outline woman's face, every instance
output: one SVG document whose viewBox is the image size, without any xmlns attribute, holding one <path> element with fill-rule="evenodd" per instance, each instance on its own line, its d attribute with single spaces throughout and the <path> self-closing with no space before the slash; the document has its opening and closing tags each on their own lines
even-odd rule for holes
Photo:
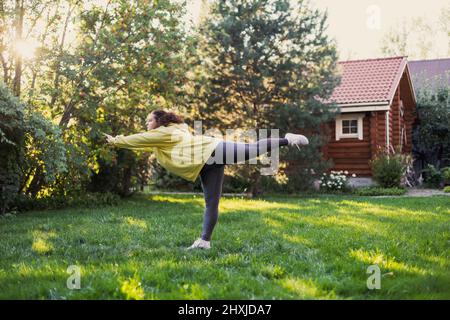
<svg viewBox="0 0 450 320">
<path fill-rule="evenodd" d="M 147 118 L 146 124 L 147 126 L 147 130 L 151 130 L 156 128 L 157 126 L 157 124 L 156 119 L 155 119 L 153 114 L 149 114 L 151 115 Z"/>
</svg>

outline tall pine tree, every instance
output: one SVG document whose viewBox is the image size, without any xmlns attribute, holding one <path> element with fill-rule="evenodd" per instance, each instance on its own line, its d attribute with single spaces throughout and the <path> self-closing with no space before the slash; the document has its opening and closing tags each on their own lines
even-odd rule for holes
<svg viewBox="0 0 450 320">
<path fill-rule="evenodd" d="M 287 187 L 292 191 L 308 187 L 313 178 L 311 172 L 320 172 L 327 165 L 321 161 L 320 145 L 325 143 L 320 134 L 320 125 L 334 116 L 332 109 L 320 102 L 320 98 L 328 99 L 339 80 L 336 72 L 337 62 L 337 54 L 335 45 L 325 33 L 326 29 L 327 14 L 311 8 L 308 1 L 271 0 L 229 0 L 215 2 L 212 6 L 208 18 L 203 20 L 199 28 L 200 36 L 195 57 L 191 58 L 192 67 L 191 106 L 192 118 L 202 119 L 204 127 L 217 128 L 223 133 L 228 129 L 279 129 L 281 137 L 287 132 L 307 133 L 310 137 L 310 146 L 301 150 L 281 148 L 281 159 L 289 160 L 285 170 L 289 181 Z M 245 179 L 254 194 L 259 193 L 261 175 L 253 165 L 251 168 L 234 167 L 234 174 Z"/>
</svg>

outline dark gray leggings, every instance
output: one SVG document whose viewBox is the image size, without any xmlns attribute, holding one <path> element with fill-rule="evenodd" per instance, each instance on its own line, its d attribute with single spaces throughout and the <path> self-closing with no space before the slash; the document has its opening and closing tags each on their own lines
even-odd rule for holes
<svg viewBox="0 0 450 320">
<path fill-rule="evenodd" d="M 222 192 L 222 187 L 224 176 L 224 166 L 227 165 L 239 163 L 255 158 L 262 154 L 269 152 L 273 146 L 278 146 L 288 145 L 288 140 L 283 138 L 272 138 L 268 139 L 261 139 L 254 143 L 241 143 L 229 141 L 223 141 L 219 143 L 206 163 L 200 172 L 201 184 L 204 192 L 205 206 L 203 228 L 201 237 L 203 240 L 210 241 L 212 233 L 218 219 L 218 210 L 219 202 Z M 213 158 L 216 158 L 214 163 Z"/>
</svg>

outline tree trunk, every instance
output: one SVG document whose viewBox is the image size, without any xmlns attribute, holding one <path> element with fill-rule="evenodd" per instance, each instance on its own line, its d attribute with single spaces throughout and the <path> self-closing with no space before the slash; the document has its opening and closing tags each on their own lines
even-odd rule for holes
<svg viewBox="0 0 450 320">
<path fill-rule="evenodd" d="M 20 96 L 21 88 L 22 63 L 22 58 L 21 53 L 15 51 L 15 64 L 14 68 L 15 68 L 13 84 L 13 94 L 18 97 Z M 16 44 L 22 40 L 23 22 L 24 15 L 24 11 L 23 0 L 16 0 L 16 4 L 15 8 L 16 12 L 16 19 L 15 40 Z"/>
<path fill-rule="evenodd" d="M 42 188 L 42 184 L 44 180 L 43 172 L 41 167 L 38 167 L 27 191 L 28 194 L 34 198 L 40 190 Z"/>
<path fill-rule="evenodd" d="M 441 168 L 441 164 L 443 159 L 442 160 L 443 156 L 443 146 L 441 143 L 438 148 L 437 157 L 436 168 L 439 169 Z"/>
<path fill-rule="evenodd" d="M 3 51 L 1 52 L 0 53 L 0 58 L 3 70 L 3 80 L 6 85 L 9 85 L 9 80 L 10 82 L 9 75 L 9 67 L 7 62 L 4 56 Z M 4 2 L 0 0 L 0 25 L 1 31 L 5 31 L 6 29 L 6 22 L 5 17 Z M 4 49 L 3 50 L 7 47 L 4 43 L 4 34 L 0 33 L 0 47 Z"/>
<path fill-rule="evenodd" d="M 124 171 L 123 177 L 122 180 L 122 188 L 121 192 L 124 197 L 130 196 L 132 193 L 130 190 L 131 186 L 131 182 L 132 172 L 131 167 L 127 167 Z"/>
<path fill-rule="evenodd" d="M 54 90 L 51 98 L 50 105 L 53 109 L 53 107 L 57 99 L 59 92 L 58 88 L 59 90 L 60 80 L 59 82 L 60 75 L 61 69 L 60 71 L 61 63 L 61 58 L 63 54 L 64 47 L 66 36 L 67 30 L 72 13 L 75 8 L 77 4 L 76 3 L 74 7 L 69 6 L 68 12 L 64 23 L 63 31 L 60 44 L 59 45 L 59 49 L 56 66 L 55 74 L 53 83 L 54 85 Z"/>
<path fill-rule="evenodd" d="M 259 171 L 257 170 L 255 170 L 251 175 L 251 183 L 250 192 L 253 198 L 254 197 L 261 195 L 263 192 L 260 185 L 261 175 Z"/>
</svg>

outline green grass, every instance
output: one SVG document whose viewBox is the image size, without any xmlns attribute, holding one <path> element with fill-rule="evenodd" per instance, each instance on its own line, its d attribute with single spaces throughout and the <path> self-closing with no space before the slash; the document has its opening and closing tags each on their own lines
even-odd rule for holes
<svg viewBox="0 0 450 320">
<path fill-rule="evenodd" d="M 375 186 L 371 187 L 354 188 L 353 190 L 353 194 L 355 195 L 362 196 L 400 196 L 406 194 L 407 190 L 406 188 L 400 188 L 396 187 L 390 188 L 386 188 Z"/>
<path fill-rule="evenodd" d="M 212 250 L 191 252 L 184 251 L 200 234 L 204 204 L 202 196 L 141 195 L 122 202 L 119 206 L 96 209 L 72 209 L 34 212 L 0 218 L 0 298 L 63 299 L 341 299 L 450 299 L 450 198 L 444 196 L 424 198 L 365 198 L 348 196 L 294 197 L 269 197 L 257 199 L 221 198 L 220 217 L 213 236 Z M 367 290 L 367 267 L 377 263 L 382 273 L 380 290 Z M 66 287 L 69 265 L 78 265 L 81 269 L 81 290 L 71 290 Z"/>
</svg>

